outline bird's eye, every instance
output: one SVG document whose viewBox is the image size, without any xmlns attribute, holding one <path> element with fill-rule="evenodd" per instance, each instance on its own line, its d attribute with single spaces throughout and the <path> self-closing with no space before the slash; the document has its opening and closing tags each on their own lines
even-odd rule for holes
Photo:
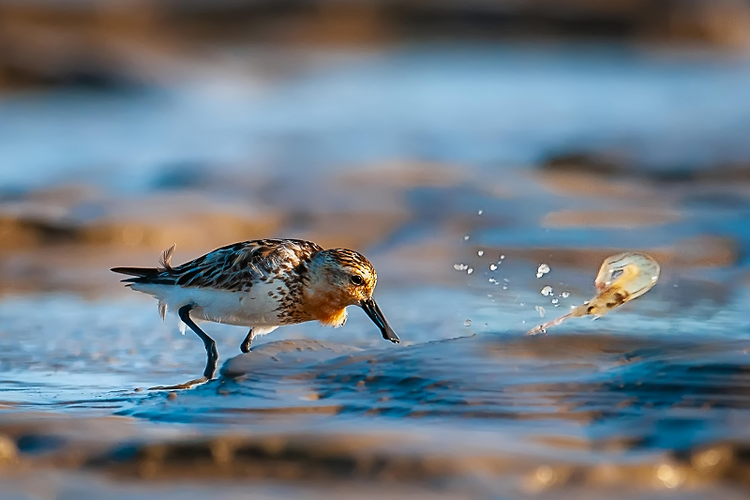
<svg viewBox="0 0 750 500">
<path fill-rule="evenodd" d="M 358 286 L 363 284 L 364 282 L 363 277 L 359 275 L 355 274 L 350 277 L 350 280 L 353 284 Z"/>
</svg>

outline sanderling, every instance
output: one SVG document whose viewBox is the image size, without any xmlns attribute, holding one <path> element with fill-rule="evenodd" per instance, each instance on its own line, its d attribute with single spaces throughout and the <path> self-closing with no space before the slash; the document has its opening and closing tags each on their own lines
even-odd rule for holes
<svg viewBox="0 0 750 500">
<path fill-rule="evenodd" d="M 213 379 L 217 367 L 218 355 L 215 341 L 196 325 L 195 321 L 205 321 L 251 327 L 241 346 L 242 352 L 248 353 L 253 338 L 269 333 L 280 326 L 318 320 L 323 325 L 341 327 L 347 320 L 346 306 L 359 305 L 381 331 L 383 338 L 398 344 L 399 338 L 389 325 L 373 297 L 377 276 L 372 264 L 360 253 L 345 248 L 325 249 L 312 242 L 292 239 L 265 239 L 241 242 L 216 249 L 187 263 L 173 267 L 170 262 L 175 249 L 174 245 L 163 253 L 158 268 L 115 267 L 112 271 L 134 277 L 121 280 L 134 290 L 154 296 L 158 301 L 159 312 L 163 319 L 167 310 L 176 311 L 182 322 L 193 330 L 203 341 L 207 354 L 204 380 Z"/>
</svg>

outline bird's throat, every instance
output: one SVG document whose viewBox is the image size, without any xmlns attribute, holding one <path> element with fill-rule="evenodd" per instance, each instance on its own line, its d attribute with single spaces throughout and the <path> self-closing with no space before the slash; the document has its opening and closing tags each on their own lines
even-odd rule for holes
<svg viewBox="0 0 750 500">
<path fill-rule="evenodd" d="M 307 303 L 305 308 L 309 315 L 324 325 L 337 327 L 343 325 L 346 321 L 347 317 L 346 306 L 350 305 L 343 302 L 333 294 L 323 293 L 319 293 L 307 299 Z"/>
</svg>

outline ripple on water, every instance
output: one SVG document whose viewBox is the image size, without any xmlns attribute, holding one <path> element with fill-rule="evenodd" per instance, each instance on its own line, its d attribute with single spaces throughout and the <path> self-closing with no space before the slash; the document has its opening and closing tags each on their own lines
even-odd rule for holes
<svg viewBox="0 0 750 500">
<path fill-rule="evenodd" d="M 222 379 L 178 395 L 175 404 L 167 403 L 165 394 L 152 394 L 125 414 L 162 421 L 250 424 L 267 422 L 270 416 L 327 415 L 324 426 L 332 426 L 356 416 L 388 421 L 397 426 L 400 421 L 439 421 L 456 425 L 471 418 L 472 426 L 489 429 L 509 425 L 525 434 L 551 436 L 582 433 L 595 442 L 618 440 L 631 449 L 679 449 L 738 434 L 736 426 L 727 426 L 730 420 L 750 423 L 750 415 L 731 413 L 726 410 L 750 410 L 750 378 L 744 341 L 707 342 L 604 335 L 558 335 L 541 339 L 484 335 L 432 342 L 399 349 L 358 349 L 335 343 L 312 341 L 281 341 L 259 346 L 254 352 L 231 359 L 222 369 Z"/>
</svg>

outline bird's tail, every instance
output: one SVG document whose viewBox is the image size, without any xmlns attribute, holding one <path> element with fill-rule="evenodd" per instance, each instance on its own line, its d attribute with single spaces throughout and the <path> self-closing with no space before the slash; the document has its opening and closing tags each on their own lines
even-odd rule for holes
<svg viewBox="0 0 750 500">
<path fill-rule="evenodd" d="M 142 281 L 146 281 L 157 276 L 161 270 L 157 268 L 122 267 L 111 268 L 111 271 L 117 273 L 132 276 L 132 277 L 120 281 L 124 282 L 130 282 L 132 283 Z"/>
<path fill-rule="evenodd" d="M 111 271 L 117 273 L 131 276 L 133 277 L 122 280 L 120 282 L 135 283 L 147 283 L 154 279 L 161 273 L 165 271 L 172 272 L 171 260 L 177 245 L 172 245 L 171 247 L 164 251 L 159 261 L 160 267 L 156 268 L 128 267 L 119 267 L 111 268 Z"/>
</svg>

